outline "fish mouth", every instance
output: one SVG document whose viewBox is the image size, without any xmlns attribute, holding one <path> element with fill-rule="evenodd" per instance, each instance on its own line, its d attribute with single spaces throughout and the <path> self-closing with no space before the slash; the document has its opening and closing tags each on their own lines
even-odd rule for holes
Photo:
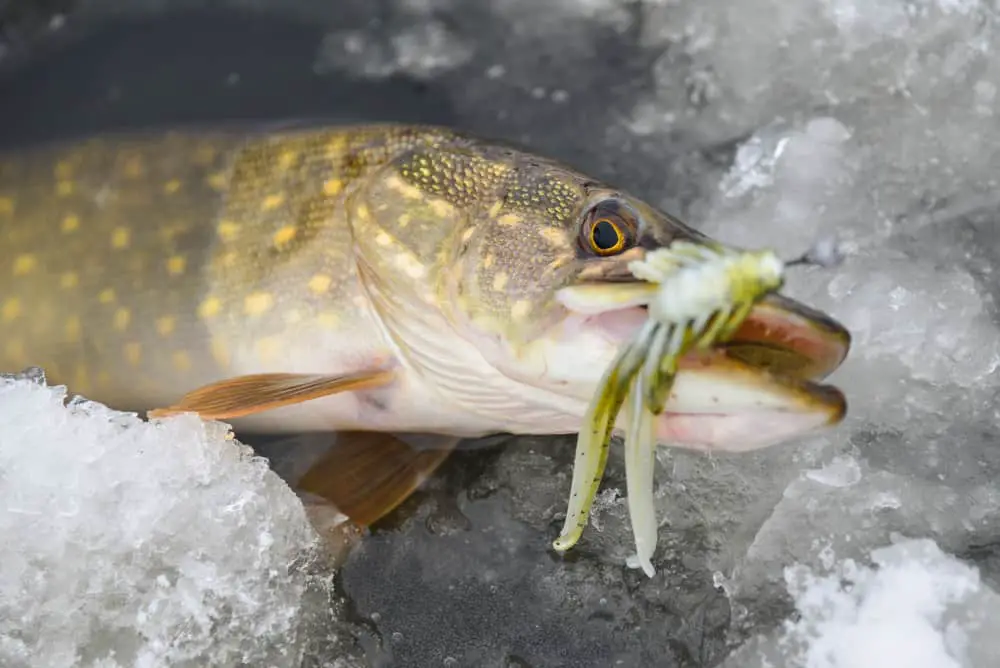
<svg viewBox="0 0 1000 668">
<path fill-rule="evenodd" d="M 851 338 L 848 330 L 831 316 L 779 293 L 772 293 L 757 303 L 732 338 L 708 351 L 691 351 L 681 359 L 672 391 L 656 427 L 660 443 L 701 450 L 745 451 L 773 445 L 843 420 L 848 403 L 841 389 L 819 382 L 839 368 L 850 350 Z M 563 295 L 564 306 L 585 316 L 588 326 L 595 326 L 618 345 L 624 343 L 648 317 L 644 304 L 637 303 L 649 294 L 650 284 L 611 282 L 601 288 L 590 282 Z"/>
</svg>

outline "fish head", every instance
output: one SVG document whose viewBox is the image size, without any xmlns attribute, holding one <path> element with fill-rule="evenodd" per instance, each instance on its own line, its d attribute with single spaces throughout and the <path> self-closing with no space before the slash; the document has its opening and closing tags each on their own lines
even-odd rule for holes
<svg viewBox="0 0 1000 668">
<path fill-rule="evenodd" d="M 368 209 L 353 224 L 364 271 L 387 328 L 416 364 L 438 380 L 445 375 L 487 385 L 506 382 L 507 393 L 521 393 L 526 415 L 538 416 L 516 430 L 549 433 L 579 431 L 587 405 L 616 353 L 648 318 L 644 304 L 651 285 L 634 277 L 629 263 L 679 240 L 712 246 L 714 240 L 633 195 L 560 164 L 511 147 L 468 140 L 406 151 L 370 182 L 350 206 Z M 735 450 L 758 448 L 842 419 L 847 405 L 840 390 L 814 382 L 832 372 L 845 357 L 851 339 L 845 329 L 828 316 L 788 298 L 773 294 L 760 302 L 727 345 L 684 358 L 658 429 L 663 441 L 692 448 Z"/>
</svg>

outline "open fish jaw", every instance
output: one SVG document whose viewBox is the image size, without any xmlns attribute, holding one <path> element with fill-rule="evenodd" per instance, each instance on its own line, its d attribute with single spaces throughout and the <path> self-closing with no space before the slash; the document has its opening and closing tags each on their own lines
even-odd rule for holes
<svg viewBox="0 0 1000 668">
<path fill-rule="evenodd" d="M 580 539 L 602 477 L 616 414 L 624 407 L 626 480 L 630 516 L 637 552 L 629 561 L 652 577 L 657 525 L 652 485 L 653 454 L 658 441 L 695 447 L 744 450 L 771 445 L 793 435 L 842 420 L 847 404 L 840 390 L 812 382 L 808 377 L 828 374 L 845 356 L 850 337 L 839 336 L 840 325 L 788 299 L 774 299 L 755 312 L 755 305 L 783 285 L 785 264 L 768 251 L 742 253 L 719 246 L 700 247 L 681 241 L 673 248 L 658 249 L 629 265 L 636 277 L 659 287 L 645 305 L 633 298 L 630 307 L 646 308 L 649 317 L 625 343 L 607 369 L 587 411 L 579 437 L 569 505 L 562 532 L 552 545 L 561 552 L 569 549 Z M 582 303 L 600 304 L 600 294 L 576 292 Z M 735 346 L 727 352 L 717 346 L 735 338 Z M 740 352 L 752 360 L 740 361 Z M 752 314 L 757 318 L 745 327 Z"/>
</svg>

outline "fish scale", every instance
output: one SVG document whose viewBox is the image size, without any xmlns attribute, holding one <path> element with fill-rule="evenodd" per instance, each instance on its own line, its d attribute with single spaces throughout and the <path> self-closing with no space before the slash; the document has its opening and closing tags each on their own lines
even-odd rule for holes
<svg viewBox="0 0 1000 668">
<path fill-rule="evenodd" d="M 426 454 L 428 443 L 447 453 L 460 438 L 502 433 L 576 434 L 604 370 L 646 314 L 629 304 L 630 262 L 677 240 L 706 244 L 706 236 L 619 188 L 512 145 L 435 127 L 367 125 L 240 129 L 177 129 L 109 134 L 0 152 L 0 372 L 41 365 L 51 381 L 118 409 L 144 411 L 159 419 L 183 411 L 232 422 L 238 430 L 269 432 L 337 431 L 336 447 L 300 481 L 363 525 L 397 506 L 444 458 Z M 850 338 L 832 318 L 786 298 L 776 297 L 757 306 L 726 352 L 680 364 L 676 387 L 655 429 L 659 443 L 698 448 L 749 449 L 841 420 L 843 395 L 816 382 L 841 364 Z M 597 247 L 593 230 L 601 223 L 602 237 L 622 240 L 614 253 Z"/>
</svg>

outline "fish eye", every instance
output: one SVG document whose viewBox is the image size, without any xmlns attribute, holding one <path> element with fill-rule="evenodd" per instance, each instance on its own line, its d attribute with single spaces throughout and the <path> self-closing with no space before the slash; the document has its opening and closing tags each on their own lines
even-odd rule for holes
<svg viewBox="0 0 1000 668">
<path fill-rule="evenodd" d="M 601 218 L 592 225 L 590 231 L 590 239 L 591 248 L 597 253 L 603 255 L 610 255 L 621 251 L 625 243 L 625 235 L 617 223 L 609 218 Z"/>
<path fill-rule="evenodd" d="M 623 207 L 613 200 L 608 200 L 597 205 L 588 212 L 581 230 L 582 244 L 587 251 L 598 256 L 604 257 L 619 254 L 634 244 L 635 234 L 635 221 Z"/>
</svg>

